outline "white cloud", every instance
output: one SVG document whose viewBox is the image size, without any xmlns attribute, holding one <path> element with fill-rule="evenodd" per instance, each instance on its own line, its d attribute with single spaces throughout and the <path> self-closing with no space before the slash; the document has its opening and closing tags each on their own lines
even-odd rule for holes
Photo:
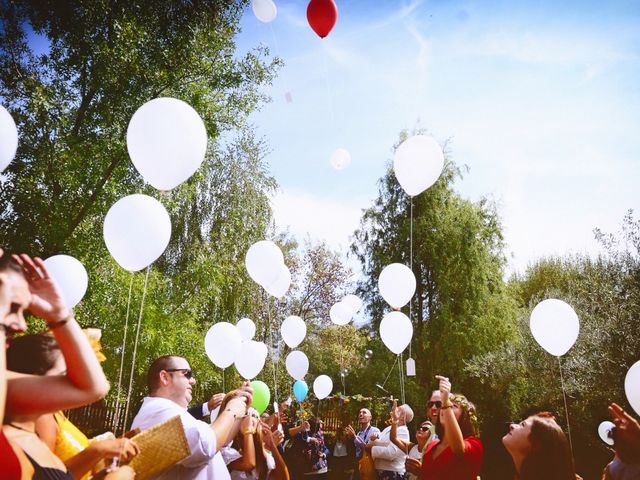
<svg viewBox="0 0 640 480">
<path fill-rule="evenodd" d="M 305 192 L 288 189 L 278 193 L 272 200 L 272 204 L 276 225 L 281 230 L 288 229 L 300 242 L 308 236 L 314 240 L 323 240 L 332 248 L 346 254 L 350 244 L 350 238 L 359 225 L 362 209 L 368 207 L 371 202 L 367 199 L 360 199 L 350 198 L 348 202 L 332 198 L 321 197 Z"/>
</svg>

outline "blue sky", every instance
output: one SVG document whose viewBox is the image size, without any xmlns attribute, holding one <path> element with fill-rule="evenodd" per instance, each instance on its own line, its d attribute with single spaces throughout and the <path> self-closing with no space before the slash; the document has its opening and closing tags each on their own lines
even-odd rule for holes
<svg viewBox="0 0 640 480">
<path fill-rule="evenodd" d="M 536 258 L 551 254 L 598 252 L 592 233 L 594 226 L 614 232 L 629 207 L 640 211 L 640 33 L 640 2 L 539 2 L 391 1 L 337 1 L 340 18 L 332 33 L 322 41 L 311 30 L 306 21 L 306 1 L 292 2 L 276 1 L 279 16 L 270 24 L 259 23 L 249 7 L 242 21 L 242 32 L 236 39 L 241 52 L 263 42 L 286 63 L 270 92 L 274 100 L 250 119 L 272 148 L 267 160 L 281 188 L 273 203 L 277 224 L 300 236 L 326 240 L 334 247 L 345 251 L 362 209 L 370 205 L 400 130 L 414 127 L 418 121 L 440 141 L 450 139 L 451 158 L 471 169 L 455 187 L 464 197 L 476 200 L 485 195 L 497 202 L 504 225 L 511 271 L 521 270 Z M 346 170 L 334 171 L 329 164 L 330 153 L 340 146 L 350 151 L 353 163 Z M 292 103 L 284 98 L 289 91 Z"/>
</svg>

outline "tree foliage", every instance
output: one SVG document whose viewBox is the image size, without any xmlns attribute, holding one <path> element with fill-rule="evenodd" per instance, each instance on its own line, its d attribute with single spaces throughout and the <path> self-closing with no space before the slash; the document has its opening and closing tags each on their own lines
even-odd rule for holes
<svg viewBox="0 0 640 480">
<path fill-rule="evenodd" d="M 379 194 L 373 206 L 365 211 L 351 250 L 362 263 L 365 278 L 359 285 L 359 292 L 367 299 L 370 316 L 376 328 L 388 308 L 378 294 L 377 281 L 381 270 L 390 263 L 397 262 L 411 266 L 417 281 L 417 290 L 411 302 L 411 318 L 414 328 L 412 352 L 416 359 L 418 384 L 413 389 L 415 400 L 422 402 L 424 392 L 435 385 L 434 375 L 440 373 L 450 376 L 456 389 L 465 389 L 464 361 L 479 352 L 489 352 L 514 337 L 513 323 L 515 304 L 507 293 L 502 279 L 504 262 L 502 233 L 499 219 L 493 205 L 485 199 L 475 203 L 463 198 L 453 190 L 453 182 L 463 174 L 447 153 L 444 171 L 437 182 L 425 192 L 410 200 L 398 184 L 390 166 L 380 182 Z M 409 257 L 413 238 L 413 259 Z M 407 132 L 402 132 L 400 141 L 406 138 Z"/>
</svg>

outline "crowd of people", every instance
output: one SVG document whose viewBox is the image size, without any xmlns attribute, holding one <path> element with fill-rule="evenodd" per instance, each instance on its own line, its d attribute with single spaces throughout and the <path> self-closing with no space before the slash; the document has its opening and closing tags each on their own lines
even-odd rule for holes
<svg viewBox="0 0 640 480">
<path fill-rule="evenodd" d="M 438 388 L 430 394 L 412 440 L 408 425 L 414 421 L 414 411 L 409 405 L 392 402 L 388 425 L 382 431 L 374 426 L 370 409 L 359 409 L 357 427 L 347 424 L 337 429 L 335 440 L 327 444 L 322 419 L 289 415 L 289 401 L 281 402 L 275 411 L 261 415 L 252 406 L 253 393 L 249 382 L 226 394 L 218 393 L 202 404 L 190 407 L 195 379 L 187 358 L 165 354 L 152 362 L 147 371 L 147 394 L 130 427 L 141 433 L 178 417 L 186 445 L 184 455 L 152 477 L 159 479 L 253 479 L 286 480 L 293 479 L 474 480 L 480 477 L 483 455 L 475 405 L 462 394 L 453 393 L 450 378 L 437 376 Z M 118 438 L 111 433 L 88 440 L 61 412 L 92 403 L 105 396 L 109 386 L 96 355 L 42 261 L 25 255 L 7 255 L 0 250 L 0 343 L 8 345 L 0 354 L 0 416 L 4 421 L 0 434 L 0 479 L 101 479 L 118 480 L 135 478 L 137 472 L 126 463 L 145 455 L 158 465 L 168 456 L 161 446 L 148 452 L 126 434 Z M 516 479 L 573 480 L 577 478 L 569 441 L 551 413 L 541 412 L 511 426 L 502 441 L 513 462 Z M 602 472 L 604 480 L 624 480 L 640 478 L 640 423 L 614 403 L 608 408 L 614 423 L 615 456 Z M 44 320 L 48 331 L 38 334 L 26 334 L 25 312 Z"/>
</svg>

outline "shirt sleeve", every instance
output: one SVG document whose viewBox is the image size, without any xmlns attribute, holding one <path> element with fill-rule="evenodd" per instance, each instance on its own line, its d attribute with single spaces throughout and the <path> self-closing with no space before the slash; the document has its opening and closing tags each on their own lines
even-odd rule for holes
<svg viewBox="0 0 640 480">
<path fill-rule="evenodd" d="M 376 459 L 376 458 L 388 460 L 392 460 L 396 458 L 403 453 L 396 445 L 389 441 L 383 446 L 376 446 L 372 447 L 371 452 L 373 458 Z M 407 427 L 399 427 L 397 433 L 397 438 L 406 441 L 404 442 L 409 442 L 409 433 Z"/>
<path fill-rule="evenodd" d="M 464 454 L 465 462 L 471 466 L 480 467 L 482 461 L 483 451 L 483 446 L 481 440 L 475 436 L 471 436 L 464 439 L 465 452 Z"/>
<path fill-rule="evenodd" d="M 204 422 L 195 419 L 185 412 L 181 417 L 185 431 L 185 435 L 191 451 L 191 455 L 179 463 L 190 468 L 198 466 L 209 462 L 214 457 L 217 452 L 217 442 L 215 434 L 209 425 Z"/>
</svg>

